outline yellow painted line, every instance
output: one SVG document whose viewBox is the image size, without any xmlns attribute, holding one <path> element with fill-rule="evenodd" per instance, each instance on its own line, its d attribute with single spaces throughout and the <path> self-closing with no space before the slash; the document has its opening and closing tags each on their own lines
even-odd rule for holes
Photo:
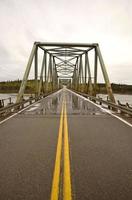
<svg viewBox="0 0 132 200">
<path fill-rule="evenodd" d="M 52 187 L 51 194 L 51 200 L 58 200 L 59 194 L 59 188 L 60 176 L 60 172 L 61 158 L 62 144 L 62 140 L 63 124 L 63 119 L 64 105 L 62 105 L 62 109 L 61 113 L 60 122 L 59 132 L 58 139 L 57 147 L 56 156 L 55 165 L 53 177 Z"/>
<path fill-rule="evenodd" d="M 70 165 L 70 161 L 69 148 L 68 133 L 67 115 L 66 107 L 66 103 L 65 102 L 64 117 L 64 171 L 63 186 L 63 200 L 72 200 L 72 196 L 71 183 Z"/>
</svg>

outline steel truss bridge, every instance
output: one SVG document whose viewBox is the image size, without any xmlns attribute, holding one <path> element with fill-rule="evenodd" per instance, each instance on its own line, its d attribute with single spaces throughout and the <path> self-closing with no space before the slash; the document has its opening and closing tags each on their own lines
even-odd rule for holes
<svg viewBox="0 0 132 200">
<path fill-rule="evenodd" d="M 12 104 L 10 99 L 9 105 L 0 107 L 0 200 L 84 200 L 132 200 L 132 109 L 131 105 L 116 104 L 112 91 L 111 86 L 101 52 L 98 44 L 52 43 L 47 43 L 35 42 L 32 49 L 21 85 L 17 98 L 17 102 Z M 102 71 L 109 99 L 106 100 L 96 97 L 98 80 L 99 72 L 98 74 L 99 66 Z M 35 85 L 33 95 L 27 99 L 23 99 L 30 75 L 34 72 L 33 84 Z M 90 52 L 93 56 L 91 61 Z M 40 61 L 40 51 L 42 59 Z"/>
<path fill-rule="evenodd" d="M 76 91 L 87 93 L 93 96 L 96 96 L 96 92 L 98 73 L 97 73 L 99 66 L 101 69 L 105 83 L 107 92 L 110 100 L 113 102 L 115 102 L 114 96 L 112 90 L 107 71 L 104 63 L 99 44 L 95 43 L 90 44 L 70 43 L 49 43 L 35 42 L 32 49 L 23 79 L 17 99 L 17 103 L 21 101 L 24 94 L 29 74 L 30 73 L 33 61 L 34 59 L 34 64 L 35 96 L 39 96 L 49 91 L 53 91 L 59 89 L 60 84 L 67 84 L 69 88 L 70 88 Z M 40 75 L 38 74 L 38 70 L 40 63 L 38 59 L 39 50 L 43 51 L 43 58 L 41 66 Z M 89 54 L 91 51 L 94 55 L 92 67 L 90 65 L 90 61 Z M 94 71 L 92 77 L 91 71 Z"/>
</svg>

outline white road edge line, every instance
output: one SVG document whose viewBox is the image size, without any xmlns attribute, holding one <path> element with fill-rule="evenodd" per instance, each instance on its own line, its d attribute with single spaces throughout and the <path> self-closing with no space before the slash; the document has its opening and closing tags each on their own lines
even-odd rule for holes
<svg viewBox="0 0 132 200">
<path fill-rule="evenodd" d="M 12 118 L 18 114 L 29 108 L 34 105 L 40 102 L 42 99 L 38 101 L 33 103 L 34 104 L 32 104 L 21 110 L 7 118 L 0 122 L 0 125 Z M 51 96 L 52 95 L 54 96 L 55 95 L 61 92 L 62 89 L 54 93 L 45 97 L 44 99 L 45 99 Z"/>
<path fill-rule="evenodd" d="M 91 103 L 98 107 L 107 113 L 116 118 L 123 122 L 129 126 L 132 127 L 132 124 L 131 124 L 125 120 L 121 118 L 120 117 L 115 115 L 112 113 L 111 112 L 111 111 L 101 107 L 102 106 L 98 105 L 95 103 L 91 101 L 85 97 L 82 96 L 68 89 L 65 89 L 72 93 L 80 97 L 85 100 L 86 100 Z"/>
</svg>

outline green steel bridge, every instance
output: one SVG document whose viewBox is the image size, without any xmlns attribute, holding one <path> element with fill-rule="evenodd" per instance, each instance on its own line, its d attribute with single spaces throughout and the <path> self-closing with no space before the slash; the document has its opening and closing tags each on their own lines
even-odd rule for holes
<svg viewBox="0 0 132 200">
<path fill-rule="evenodd" d="M 115 101 L 112 91 L 111 85 L 109 79 L 100 49 L 99 45 L 95 43 L 91 44 L 80 44 L 56 43 L 47 43 L 35 42 L 33 46 L 23 79 L 18 96 L 17 103 L 21 101 L 25 91 L 26 85 L 33 61 L 34 59 L 34 77 L 35 81 L 36 93 L 35 91 L 36 96 L 41 96 L 39 95 L 45 93 L 48 91 L 53 91 L 59 89 L 59 83 L 68 83 L 68 86 L 72 89 L 90 94 L 96 96 L 96 92 L 97 78 L 98 74 L 97 71 L 98 67 L 101 67 L 102 72 L 106 86 L 107 91 L 109 98 L 112 102 L 116 102 Z M 38 58 L 40 51 L 43 51 L 43 58 L 40 75 L 38 73 L 39 63 Z M 91 50 L 94 55 L 94 62 L 92 65 L 92 72 L 94 69 L 94 74 L 92 77 L 90 65 L 89 54 Z"/>
<path fill-rule="evenodd" d="M 104 63 L 99 44 L 95 43 L 91 44 L 61 43 L 50 43 L 34 42 L 17 98 L 16 103 L 0 108 L 0 199 L 3 200 L 132 200 L 132 114 L 132 108 L 128 103 L 127 105 L 117 104 L 114 97 L 105 64 Z M 106 101 L 97 97 L 98 73 L 99 68 L 102 73 L 104 80 L 108 97 Z M 25 91 L 30 74 L 34 70 L 34 75 L 35 91 L 33 96 L 26 100 L 24 100 Z"/>
</svg>

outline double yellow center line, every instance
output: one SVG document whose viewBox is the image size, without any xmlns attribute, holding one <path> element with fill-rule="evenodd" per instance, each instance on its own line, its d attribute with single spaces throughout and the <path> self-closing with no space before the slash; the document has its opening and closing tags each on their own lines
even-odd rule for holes
<svg viewBox="0 0 132 200">
<path fill-rule="evenodd" d="M 61 168 L 61 162 L 62 156 L 65 156 L 64 157 L 63 162 L 64 160 L 63 167 L 63 200 L 72 200 L 71 182 L 70 165 L 69 145 L 68 136 L 68 130 L 67 117 L 66 102 L 64 101 L 63 100 L 62 107 L 60 121 L 59 133 L 57 147 L 55 164 L 53 178 L 51 194 L 51 200 L 58 200 L 59 198 L 60 185 L 60 181 L 61 173 L 60 174 Z M 63 155 L 62 154 L 62 149 L 63 151 Z"/>
</svg>

